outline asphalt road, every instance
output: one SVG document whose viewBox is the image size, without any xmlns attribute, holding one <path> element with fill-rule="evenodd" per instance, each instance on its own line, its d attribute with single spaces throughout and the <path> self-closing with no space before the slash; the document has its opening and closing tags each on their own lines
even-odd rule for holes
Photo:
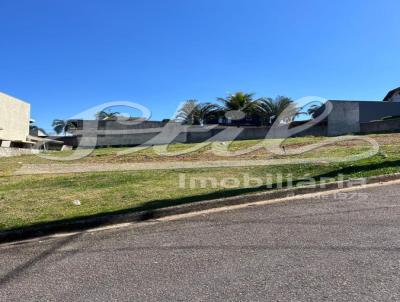
<svg viewBox="0 0 400 302">
<path fill-rule="evenodd" d="M 400 301 L 400 185 L 390 185 L 337 196 L 331 195 L 322 199 L 303 199 L 272 205 L 248 207 L 244 209 L 210 214 L 174 221 L 161 222 L 144 226 L 110 230 L 13 246 L 0 247 L 0 301 L 324 301 Z"/>
</svg>

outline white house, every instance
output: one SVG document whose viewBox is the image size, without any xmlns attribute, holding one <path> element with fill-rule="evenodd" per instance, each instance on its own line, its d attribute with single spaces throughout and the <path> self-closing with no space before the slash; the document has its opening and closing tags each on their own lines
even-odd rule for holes
<svg viewBox="0 0 400 302">
<path fill-rule="evenodd" d="M 30 112 L 30 104 L 18 99 L 0 92 L 0 147 L 26 147 L 32 144 L 28 139 L 29 134 Z"/>
</svg>

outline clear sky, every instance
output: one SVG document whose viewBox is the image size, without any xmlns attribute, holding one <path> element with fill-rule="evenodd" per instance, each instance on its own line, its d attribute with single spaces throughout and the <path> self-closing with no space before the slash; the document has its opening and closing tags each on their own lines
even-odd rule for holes
<svg viewBox="0 0 400 302">
<path fill-rule="evenodd" d="M 337 0 L 333 1 L 315 0 L 147 0 L 0 0 L 0 91 L 4 92 L 30 102 L 32 106 L 32 116 L 40 125 L 49 130 L 53 118 L 68 118 L 88 108 L 108 101 L 121 100 L 141 103 L 151 110 L 153 119 L 170 117 L 180 102 L 193 97 L 201 101 L 213 101 L 229 92 L 241 91 L 254 92 L 258 96 L 286 95 L 295 98 L 312 95 L 335 99 L 381 100 L 388 90 L 400 86 L 400 0 Z"/>
</svg>

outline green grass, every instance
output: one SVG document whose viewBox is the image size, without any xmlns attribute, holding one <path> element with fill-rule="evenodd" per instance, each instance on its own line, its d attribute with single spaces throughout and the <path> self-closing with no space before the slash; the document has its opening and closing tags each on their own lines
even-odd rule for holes
<svg viewBox="0 0 400 302">
<path fill-rule="evenodd" d="M 208 199 L 264 191 L 269 189 L 264 186 L 254 187 L 224 188 L 220 186 L 215 188 L 211 186 L 190 188 L 187 181 L 185 189 L 179 187 L 179 174 L 184 173 L 187 180 L 194 177 L 214 177 L 219 181 L 225 177 L 236 177 L 243 182 L 244 174 L 262 179 L 266 182 L 271 174 L 272 178 L 279 174 L 293 174 L 293 178 L 300 182 L 306 176 L 314 177 L 318 180 L 323 177 L 337 178 L 338 174 L 343 174 L 345 178 L 362 177 L 400 172 L 400 135 L 391 134 L 370 136 L 379 141 L 381 152 L 370 158 L 354 162 L 331 164 L 307 164 L 271 166 L 201 169 L 116 172 L 83 173 L 79 174 L 12 176 L 13 172 L 23 164 L 50 163 L 36 156 L 25 156 L 9 158 L 0 158 L 0 230 L 12 229 L 61 220 L 84 217 L 106 213 L 126 212 L 152 209 L 190 202 L 194 202 Z M 120 148 L 96 149 L 89 157 L 79 160 L 78 163 L 89 163 L 93 164 L 135 162 L 159 162 L 167 159 L 158 156 L 152 149 L 145 150 L 122 157 L 116 155 Z M 339 157 L 363 151 L 367 148 L 365 144 L 358 142 L 351 142 L 329 146 L 303 154 L 300 157 L 312 157 L 320 156 Z M 171 158 L 167 160 L 211 160 L 222 158 L 209 153 L 210 148 L 206 147 L 194 153 Z M 288 150 L 319 141 L 324 138 L 305 137 L 289 139 L 284 143 Z M 241 158 L 281 158 L 285 156 L 277 156 L 262 150 L 245 155 Z M 242 141 L 232 143 L 231 150 L 236 150 L 256 144 L 259 141 Z M 172 150 L 184 149 L 192 146 L 179 144 L 171 146 Z M 76 199 L 81 200 L 81 206 L 76 206 L 71 202 Z M 53 154 L 59 156 L 69 155 L 68 151 Z"/>
</svg>

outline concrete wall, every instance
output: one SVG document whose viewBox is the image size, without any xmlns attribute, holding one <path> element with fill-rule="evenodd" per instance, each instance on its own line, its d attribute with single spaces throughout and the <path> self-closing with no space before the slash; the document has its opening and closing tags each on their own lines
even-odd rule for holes
<svg viewBox="0 0 400 302">
<path fill-rule="evenodd" d="M 2 93 L 0 93 L 0 140 L 17 141 L 26 141 L 29 134 L 30 108 L 30 104 L 27 103 Z"/>
<path fill-rule="evenodd" d="M 203 127 L 193 126 L 186 131 L 178 124 L 170 124 L 164 128 L 165 123 L 155 122 L 134 123 L 126 125 L 117 121 L 83 121 L 79 124 L 83 127 L 87 143 L 79 135 L 70 137 L 60 138 L 67 145 L 76 146 L 81 142 L 83 146 L 91 144 L 95 141 L 96 146 L 115 146 L 154 145 L 173 143 L 195 143 L 207 141 L 220 141 L 262 139 L 269 135 L 276 138 L 285 137 L 287 133 L 275 128 L 276 133 L 270 134 L 270 127 L 245 127 L 207 126 Z M 400 103 L 357 101 L 329 101 L 332 105 L 332 111 L 326 119 L 319 124 L 295 134 L 292 136 L 335 136 L 361 132 L 368 133 L 387 131 L 392 131 L 400 129 L 400 121 L 369 122 L 388 116 L 400 115 Z M 161 130 L 167 135 L 162 137 L 158 136 Z"/>
<path fill-rule="evenodd" d="M 328 129 L 326 121 L 316 125 L 312 127 L 298 133 L 293 136 L 295 137 L 314 136 L 327 136 L 328 134 Z"/>
<path fill-rule="evenodd" d="M 85 137 L 78 135 L 62 137 L 53 137 L 51 138 L 63 141 L 65 145 L 76 147 L 79 145 L 82 147 L 91 147 L 94 143 L 96 147 L 115 146 L 155 145 L 174 143 L 197 143 L 207 141 L 222 141 L 241 140 L 262 139 L 266 137 L 270 130 L 270 127 L 208 127 L 192 126 L 186 131 L 177 125 L 172 125 L 169 128 L 139 129 L 136 133 L 132 133 L 110 134 L 102 134 L 101 129 L 97 134 L 93 131 L 85 132 Z M 325 136 L 327 132 L 326 124 L 319 124 L 296 135 L 301 136 L 311 135 L 316 136 Z M 160 136 L 161 129 L 163 132 L 163 136 Z"/>
<path fill-rule="evenodd" d="M 360 117 L 360 102 L 346 101 L 329 101 L 333 104 L 332 110 L 327 119 L 328 123 L 327 136 L 334 136 L 346 134 L 351 133 L 355 133 L 360 132 L 360 123 L 359 125 Z"/>
<path fill-rule="evenodd" d="M 398 102 L 366 101 L 330 101 L 333 106 L 332 111 L 328 117 L 328 136 L 333 136 L 353 133 L 364 132 L 361 128 L 361 124 L 373 121 L 380 120 L 385 117 L 392 116 L 400 116 L 400 103 Z M 367 130 L 367 126 L 364 125 L 364 130 Z M 375 126 L 371 126 L 371 132 L 374 127 Z M 390 127 L 389 125 L 381 127 Z"/>
<path fill-rule="evenodd" d="M 38 154 L 40 151 L 36 149 L 31 149 L 13 148 L 8 148 L 0 147 L 0 157 L 9 157 L 25 155 L 34 154 Z"/>
<path fill-rule="evenodd" d="M 120 133 L 127 132 L 133 129 L 143 129 L 158 128 L 163 127 L 166 123 L 159 121 L 130 121 L 100 120 L 74 120 L 77 127 L 77 131 L 84 130 L 86 133 L 93 132 L 97 132 L 97 130 L 119 131 Z M 74 135 L 76 131 L 71 131 Z"/>
<path fill-rule="evenodd" d="M 363 133 L 369 133 L 390 132 L 396 132 L 400 131 L 400 119 L 395 120 L 376 121 L 364 123 L 360 123 L 360 132 Z"/>
<path fill-rule="evenodd" d="M 359 102 L 360 110 L 360 122 L 363 123 L 382 119 L 383 117 L 400 115 L 400 103 L 398 102 Z"/>
<path fill-rule="evenodd" d="M 117 146 L 156 145 L 172 143 L 195 143 L 207 141 L 220 141 L 262 139 L 268 135 L 272 138 L 279 138 L 287 136 L 286 132 L 276 128 L 274 133 L 270 133 L 270 127 L 247 127 L 207 126 L 203 127 L 197 126 L 189 127 L 187 131 L 178 124 L 168 124 L 157 122 L 134 123 L 126 125 L 117 121 L 82 121 L 79 126 L 83 126 L 84 139 L 79 135 L 61 138 L 65 144 L 76 147 L 80 142 L 82 146 L 89 146 L 93 143 L 97 146 Z M 330 101 L 332 105 L 332 111 L 328 117 L 317 125 L 294 134 L 293 136 L 335 136 L 356 133 L 368 133 L 400 130 L 400 121 L 370 122 L 387 116 L 400 115 L 400 103 L 357 101 Z M 303 122 L 294 122 L 295 126 L 299 126 Z M 165 136 L 159 135 L 162 130 Z"/>
</svg>

